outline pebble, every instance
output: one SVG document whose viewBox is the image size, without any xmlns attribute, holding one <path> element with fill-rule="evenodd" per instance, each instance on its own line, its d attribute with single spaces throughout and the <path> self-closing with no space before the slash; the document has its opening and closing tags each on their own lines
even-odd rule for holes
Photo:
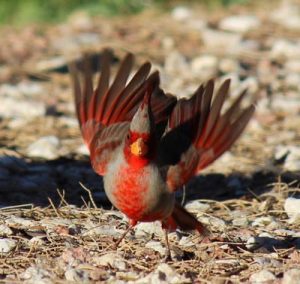
<svg viewBox="0 0 300 284">
<path fill-rule="evenodd" d="M 13 234 L 13 232 L 10 228 L 10 227 L 4 224 L 0 224 L 0 237 L 5 237 Z"/>
<path fill-rule="evenodd" d="M 284 284 L 299 284 L 300 282 L 300 269 L 296 268 L 294 268 L 289 270 L 288 270 L 285 272 L 281 283 Z"/>
<path fill-rule="evenodd" d="M 218 50 L 220 49 L 224 52 L 228 52 L 229 54 L 233 54 L 239 50 L 241 41 L 241 35 L 236 33 L 232 33 L 223 31 L 214 30 L 209 28 L 204 28 L 201 33 L 203 42 L 206 46 L 207 47 L 212 49 L 213 50 Z"/>
<path fill-rule="evenodd" d="M 219 231 L 221 230 L 225 230 L 226 228 L 226 223 L 222 219 L 215 217 L 207 217 L 199 216 L 198 218 L 200 222 L 204 224 L 215 228 Z"/>
<path fill-rule="evenodd" d="M 69 281 L 77 283 L 89 283 L 89 276 L 87 272 L 79 269 L 71 268 L 65 272 L 65 277 L 67 281 Z"/>
<path fill-rule="evenodd" d="M 260 20 L 256 17 L 252 15 L 233 15 L 235 16 L 230 16 L 223 19 L 219 24 L 219 28 L 226 31 L 241 33 L 245 33 L 251 31 L 249 30 L 257 29 L 260 25 Z"/>
<path fill-rule="evenodd" d="M 199 79 L 203 80 L 207 80 L 212 78 L 215 77 L 218 69 L 218 60 L 215 56 L 209 55 L 205 55 L 194 58 L 191 63 L 191 72 L 192 70 L 194 76 L 199 77 Z"/>
<path fill-rule="evenodd" d="M 157 251 L 161 256 L 164 256 L 166 253 L 166 248 L 162 246 L 162 243 L 158 241 L 154 241 L 150 240 L 152 241 L 147 242 L 145 246 L 145 247 L 155 250 L 153 251 Z"/>
<path fill-rule="evenodd" d="M 299 74 L 297 73 L 289 73 L 285 78 L 285 83 L 287 88 L 289 89 L 300 90 L 300 72 Z"/>
<path fill-rule="evenodd" d="M 155 221 L 157 222 L 150 222 L 152 223 L 145 222 L 141 222 L 136 225 L 135 230 L 135 234 L 136 238 L 143 238 L 148 237 L 152 235 L 154 235 L 158 237 L 162 237 L 164 236 L 164 232 L 159 221 Z"/>
<path fill-rule="evenodd" d="M 3 238 L 1 239 L 0 240 L 0 253 L 8 253 L 16 247 L 17 243 L 17 241 L 11 239 Z"/>
<path fill-rule="evenodd" d="M 224 58 L 219 61 L 219 70 L 224 73 L 238 73 L 240 68 L 238 63 L 237 60 L 229 58 Z"/>
<path fill-rule="evenodd" d="M 282 61 L 286 59 L 299 59 L 300 55 L 300 42 L 299 44 L 283 39 L 277 39 L 273 44 L 271 49 L 270 54 L 271 59 Z"/>
<path fill-rule="evenodd" d="M 277 23 L 278 23 L 284 27 L 293 30 L 300 30 L 300 19 L 299 15 L 300 11 L 299 6 L 291 1 L 282 1 L 280 6 L 271 13 L 271 19 Z"/>
<path fill-rule="evenodd" d="M 250 283 L 255 284 L 262 284 L 271 283 L 276 279 L 275 275 L 271 272 L 267 270 L 262 270 L 260 271 L 255 273 L 250 276 Z"/>
<path fill-rule="evenodd" d="M 182 283 L 190 283 L 190 280 L 188 279 L 183 275 L 178 274 L 174 269 L 167 264 L 165 263 L 161 263 L 156 269 L 156 270 L 149 274 L 145 277 L 135 281 L 136 284 L 151 283 L 169 283 L 173 284 Z"/>
<path fill-rule="evenodd" d="M 77 147 L 75 151 L 77 151 L 75 152 L 81 155 L 89 156 L 90 154 L 90 152 L 88 148 L 85 144 L 80 145 L 79 147 Z"/>
<path fill-rule="evenodd" d="M 23 282 L 26 284 L 33 284 L 37 283 L 42 284 L 52 284 L 53 282 L 52 278 L 54 277 L 53 272 L 51 272 L 45 269 L 38 266 L 32 266 L 28 268 L 20 275 L 21 280 L 22 279 L 26 281 Z"/>
<path fill-rule="evenodd" d="M 37 225 L 38 223 L 32 220 L 27 219 L 15 216 L 11 216 L 11 217 L 5 220 L 5 223 L 10 227 L 15 227 L 21 229 L 28 229 L 29 227 L 33 227 Z"/>
<path fill-rule="evenodd" d="M 189 211 L 190 212 L 198 213 L 201 212 L 206 212 L 210 209 L 210 205 L 206 203 L 202 203 L 202 202 L 198 200 L 194 200 L 190 202 L 189 202 L 185 205 L 185 209 Z"/>
<path fill-rule="evenodd" d="M 35 100 L 26 100 L 16 99 L 12 97 L 3 97 L 2 95 L 1 99 L 0 110 L 0 117 L 9 118 L 26 118 L 24 119 L 44 116 L 46 109 L 45 105 Z"/>
<path fill-rule="evenodd" d="M 126 268 L 126 264 L 121 256 L 116 252 L 111 252 L 113 253 L 108 253 L 104 255 L 100 256 L 93 257 L 93 263 L 95 263 L 95 265 L 108 266 L 114 267 L 120 270 L 125 270 Z"/>
<path fill-rule="evenodd" d="M 251 225 L 254 227 L 264 227 L 272 223 L 273 221 L 274 223 L 274 218 L 270 216 L 262 216 L 264 217 L 259 217 L 254 220 Z"/>
<path fill-rule="evenodd" d="M 59 152 L 58 152 L 60 144 L 60 143 L 59 139 L 55 136 L 45 136 L 40 138 L 29 146 L 27 149 L 27 154 L 29 157 L 36 158 L 42 158 L 51 160 L 55 159 L 59 157 Z"/>
<path fill-rule="evenodd" d="M 300 146 L 288 145 L 279 145 L 275 147 L 275 159 L 279 159 L 285 155 L 286 153 L 287 155 L 287 156 L 284 162 L 284 168 L 289 171 L 299 171 L 300 169 Z"/>
<path fill-rule="evenodd" d="M 120 237 L 121 233 L 117 230 L 116 230 L 115 226 L 108 225 L 104 225 L 100 226 L 94 223 L 88 223 L 86 224 L 85 225 L 85 232 L 82 234 L 85 236 L 107 236 Z"/>
<path fill-rule="evenodd" d="M 44 237 L 37 236 L 32 238 L 31 238 L 28 243 L 29 243 L 30 246 L 38 247 L 41 246 L 45 244 L 45 241 L 43 239 Z"/>
<path fill-rule="evenodd" d="M 285 200 L 284 207 L 285 211 L 289 217 L 289 223 L 291 223 L 291 224 L 300 222 L 300 199 L 298 198 L 290 197 Z"/>
<path fill-rule="evenodd" d="M 300 59 L 291 59 L 293 60 L 288 60 L 284 65 L 284 69 L 285 69 L 287 73 L 300 73 Z"/>
<path fill-rule="evenodd" d="M 172 10 L 171 15 L 175 20 L 181 21 L 185 21 L 190 19 L 192 15 L 192 12 L 190 8 L 183 6 L 177 6 Z"/>
<path fill-rule="evenodd" d="M 177 51 L 173 51 L 166 57 L 165 62 L 165 68 L 164 68 L 167 73 L 175 75 L 178 74 L 182 75 L 184 73 L 189 73 L 189 65 L 187 61 L 183 55 Z"/>
</svg>

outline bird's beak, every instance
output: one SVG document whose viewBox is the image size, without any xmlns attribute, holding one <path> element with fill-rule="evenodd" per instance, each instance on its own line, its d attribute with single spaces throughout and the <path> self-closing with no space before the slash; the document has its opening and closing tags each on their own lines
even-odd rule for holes
<svg viewBox="0 0 300 284">
<path fill-rule="evenodd" d="M 132 154 L 136 156 L 145 156 L 148 152 L 148 147 L 144 142 L 142 138 L 138 138 L 137 140 L 130 145 L 130 149 Z"/>
</svg>

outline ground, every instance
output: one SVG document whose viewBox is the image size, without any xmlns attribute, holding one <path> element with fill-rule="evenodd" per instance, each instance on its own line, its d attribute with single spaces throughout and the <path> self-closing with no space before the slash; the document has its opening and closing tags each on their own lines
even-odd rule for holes
<svg viewBox="0 0 300 284">
<path fill-rule="evenodd" d="M 179 6 L 169 11 L 145 11 L 139 15 L 108 18 L 98 17 L 92 18 L 84 13 L 75 13 L 66 21 L 56 25 L 28 25 L 22 28 L 1 26 L 0 61 L 0 235 L 0 277 L 4 282 L 49 283 L 81 282 L 88 283 L 192 283 L 236 283 L 241 282 L 266 283 L 299 283 L 300 275 L 299 193 L 300 175 L 300 4 L 296 1 L 284 1 L 271 4 L 249 5 L 213 10 L 198 6 L 188 7 Z M 160 70 L 163 89 L 180 97 L 189 96 L 202 82 L 215 77 L 218 85 L 226 78 L 232 78 L 231 99 L 248 87 L 248 103 L 255 102 L 256 112 L 245 132 L 232 149 L 190 182 L 186 187 L 186 197 L 179 191 L 178 202 L 184 201 L 188 209 L 211 230 L 211 243 L 202 242 L 202 237 L 193 232 L 188 233 L 176 232 L 169 234 L 173 260 L 164 264 L 164 235 L 159 224 L 140 224 L 126 237 L 116 251 L 113 244 L 127 227 L 127 219 L 110 205 L 104 193 L 101 178 L 94 173 L 90 166 L 87 152 L 83 145 L 74 112 L 71 84 L 67 68 L 67 60 L 80 60 L 83 53 L 90 53 L 95 60 L 101 58 L 101 51 L 107 47 L 113 49 L 116 66 L 128 50 L 136 55 L 136 66 L 149 59 L 156 69 Z"/>
</svg>

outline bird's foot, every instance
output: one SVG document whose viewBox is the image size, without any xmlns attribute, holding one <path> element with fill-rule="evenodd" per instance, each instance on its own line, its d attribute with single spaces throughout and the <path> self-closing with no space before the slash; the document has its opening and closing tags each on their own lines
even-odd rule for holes
<svg viewBox="0 0 300 284">
<path fill-rule="evenodd" d="M 171 253 L 169 249 L 167 249 L 165 257 L 164 256 L 163 262 L 167 263 L 172 261 Z"/>
</svg>

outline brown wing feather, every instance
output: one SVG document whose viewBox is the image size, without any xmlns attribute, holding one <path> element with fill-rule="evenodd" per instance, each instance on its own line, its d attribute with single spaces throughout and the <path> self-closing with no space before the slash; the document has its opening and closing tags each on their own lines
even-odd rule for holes
<svg viewBox="0 0 300 284">
<path fill-rule="evenodd" d="M 200 170 L 204 168 L 210 164 L 231 147 L 243 131 L 253 114 L 255 106 L 251 105 L 245 109 L 241 109 L 241 103 L 245 95 L 244 91 L 225 113 L 221 114 L 223 105 L 229 89 L 230 80 L 226 80 L 221 86 L 215 96 L 212 103 L 212 98 L 214 87 L 214 81 L 208 81 L 205 87 L 201 86 L 190 100 L 179 100 L 171 115 L 169 122 L 169 130 L 161 139 L 159 152 L 164 159 L 158 162 L 162 165 L 170 164 L 167 174 L 167 181 L 169 188 L 173 191 L 181 187 L 194 175 Z M 175 136 L 180 143 L 169 143 Z"/>
<path fill-rule="evenodd" d="M 151 66 L 148 62 L 141 66 L 128 83 L 127 83 L 134 61 L 134 55 L 128 54 L 121 63 L 119 70 L 111 85 L 109 85 L 110 77 L 110 68 L 111 60 L 109 51 L 104 51 L 101 58 L 101 73 L 94 91 L 93 86 L 93 76 L 90 66 L 85 58 L 83 74 L 77 69 L 75 63 L 70 63 L 70 72 L 72 76 L 73 82 L 76 111 L 80 126 L 83 138 L 90 151 L 92 163 L 96 171 L 100 174 L 104 174 L 107 162 L 109 161 L 113 152 L 122 142 L 125 135 L 128 130 L 129 124 L 138 107 L 142 101 L 145 94 L 148 90 L 159 90 L 159 75 L 157 71 L 149 76 Z M 159 123 L 162 119 L 166 120 L 174 104 L 174 99 L 168 97 L 161 91 L 152 95 L 152 103 L 154 107 L 153 116 Z M 83 83 L 80 82 L 82 77 Z"/>
</svg>

